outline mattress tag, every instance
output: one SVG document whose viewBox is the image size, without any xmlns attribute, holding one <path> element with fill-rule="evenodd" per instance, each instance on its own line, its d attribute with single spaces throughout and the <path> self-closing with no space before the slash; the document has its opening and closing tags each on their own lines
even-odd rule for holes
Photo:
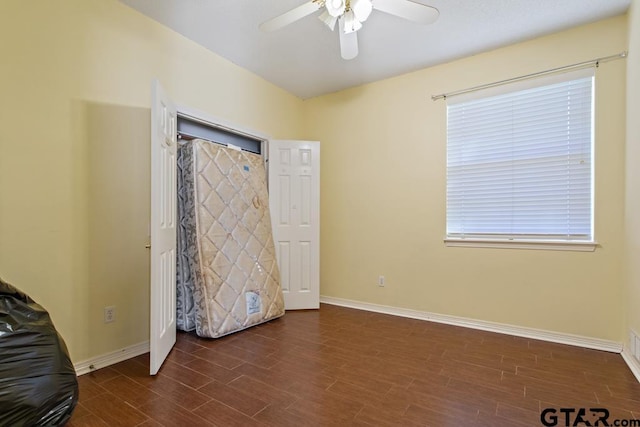
<svg viewBox="0 0 640 427">
<path fill-rule="evenodd" d="M 233 144 L 228 143 L 227 146 L 227 148 L 237 151 L 241 151 L 241 147 L 233 145 Z"/>
<path fill-rule="evenodd" d="M 259 294 L 255 292 L 250 291 L 245 293 L 246 301 L 246 309 L 247 315 L 249 315 L 261 312 L 261 299 Z"/>
</svg>

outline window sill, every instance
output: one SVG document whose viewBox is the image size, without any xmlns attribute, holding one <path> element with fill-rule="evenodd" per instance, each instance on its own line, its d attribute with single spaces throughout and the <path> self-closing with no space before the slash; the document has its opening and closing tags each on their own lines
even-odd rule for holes
<svg viewBox="0 0 640 427">
<path fill-rule="evenodd" d="M 598 242 L 565 241 L 553 240 L 506 240 L 490 239 L 464 238 L 445 238 L 444 240 L 446 247 L 467 247 L 486 248 L 519 249 L 548 250 L 567 251 L 594 252 Z"/>
</svg>

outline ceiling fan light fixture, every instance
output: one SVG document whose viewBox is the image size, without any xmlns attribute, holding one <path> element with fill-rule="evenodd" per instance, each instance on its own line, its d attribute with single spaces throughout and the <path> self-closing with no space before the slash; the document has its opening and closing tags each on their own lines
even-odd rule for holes
<svg viewBox="0 0 640 427">
<path fill-rule="evenodd" d="M 325 7 L 328 14 L 332 16 L 337 18 L 344 14 L 346 9 L 346 0 L 325 0 Z"/>
<path fill-rule="evenodd" d="M 343 16 L 343 29 L 342 29 L 345 34 L 349 34 L 350 33 L 355 32 L 362 28 L 362 23 L 358 20 L 357 20 L 353 10 L 348 10 Z"/>
<path fill-rule="evenodd" d="M 267 32 L 274 31 L 321 10 L 319 18 L 328 28 L 334 31 L 337 23 L 342 58 L 346 60 L 355 58 L 358 54 L 358 42 L 357 34 L 374 9 L 392 15 L 420 24 L 429 24 L 435 22 L 439 16 L 439 12 L 436 8 L 419 3 L 414 0 L 307 0 L 306 2 L 286 12 L 260 24 L 260 30 Z"/>
<path fill-rule="evenodd" d="M 319 16 L 319 19 L 332 31 L 334 31 L 338 18 L 329 14 L 326 10 Z"/>
<path fill-rule="evenodd" d="M 350 8 L 353 12 L 357 20 L 362 23 L 367 20 L 373 9 L 373 6 L 371 0 L 350 0 Z"/>
</svg>

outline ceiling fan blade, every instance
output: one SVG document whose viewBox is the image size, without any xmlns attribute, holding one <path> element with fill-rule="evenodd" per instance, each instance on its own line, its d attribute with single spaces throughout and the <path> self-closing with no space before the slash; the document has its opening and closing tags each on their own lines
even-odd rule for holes
<svg viewBox="0 0 640 427">
<path fill-rule="evenodd" d="M 341 55 L 343 59 L 348 60 L 355 58 L 358 54 L 358 49 L 357 32 L 353 32 L 345 34 L 343 29 L 343 25 L 340 25 L 339 31 L 340 39 L 340 43 Z M 340 19 L 343 20 L 342 16 Z"/>
<path fill-rule="evenodd" d="M 313 1 L 309 1 L 276 17 L 261 24 L 259 27 L 263 32 L 269 32 L 277 30 L 309 15 L 319 10 L 322 6 L 318 3 Z"/>
<path fill-rule="evenodd" d="M 439 11 L 435 8 L 408 0 L 372 0 L 373 8 L 380 11 L 409 20 L 421 24 L 430 24 L 436 21 L 439 16 Z"/>
</svg>

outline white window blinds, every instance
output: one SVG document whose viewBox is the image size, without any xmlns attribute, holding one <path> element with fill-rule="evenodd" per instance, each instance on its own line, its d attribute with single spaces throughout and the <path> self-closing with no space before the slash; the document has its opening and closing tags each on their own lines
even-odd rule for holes
<svg viewBox="0 0 640 427">
<path fill-rule="evenodd" d="M 447 102 L 447 234 L 449 238 L 489 238 L 593 241 L 593 68 L 500 87 L 496 90 L 480 91 L 464 98 L 454 98 Z"/>
</svg>

